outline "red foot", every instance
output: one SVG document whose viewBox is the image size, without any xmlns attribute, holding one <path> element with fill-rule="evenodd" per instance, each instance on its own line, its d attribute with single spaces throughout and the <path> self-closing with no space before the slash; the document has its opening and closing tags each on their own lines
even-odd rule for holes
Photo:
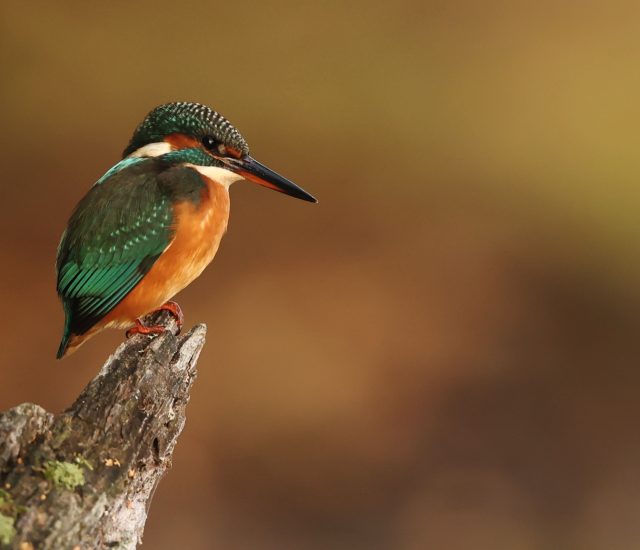
<svg viewBox="0 0 640 550">
<path fill-rule="evenodd" d="M 146 326 L 142 323 L 140 319 L 135 319 L 135 326 L 126 331 L 126 337 L 129 338 L 137 334 L 151 335 L 154 334 L 160 334 L 166 331 L 166 327 L 162 325 Z M 151 313 L 161 311 L 169 311 L 174 317 L 177 324 L 177 331 L 179 335 L 184 322 L 184 315 L 181 308 L 177 302 L 169 301 L 157 309 L 152 311 Z"/>
<path fill-rule="evenodd" d="M 163 325 L 159 325 L 148 327 L 142 324 L 142 323 L 139 319 L 135 319 L 135 326 L 126 331 L 126 337 L 129 338 L 137 334 L 149 335 L 156 334 L 164 333 L 166 329 Z"/>
<path fill-rule="evenodd" d="M 178 329 L 179 334 L 184 323 L 184 315 L 182 310 L 180 306 L 177 302 L 172 301 L 168 301 L 159 308 L 153 311 L 155 312 L 160 311 L 167 311 L 171 313 L 174 317 L 176 321 Z"/>
</svg>

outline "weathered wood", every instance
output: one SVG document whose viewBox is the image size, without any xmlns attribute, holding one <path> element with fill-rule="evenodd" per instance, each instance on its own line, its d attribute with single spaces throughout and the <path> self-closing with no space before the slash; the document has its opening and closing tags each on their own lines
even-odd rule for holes
<svg viewBox="0 0 640 550">
<path fill-rule="evenodd" d="M 0 414 L 0 544 L 1 548 L 52 550 L 134 549 L 141 540 L 151 499 L 158 483 L 171 463 L 172 453 L 185 422 L 185 410 L 196 371 L 197 360 L 205 341 L 206 327 L 200 324 L 183 336 L 176 336 L 176 323 L 164 312 L 154 318 L 167 326 L 167 332 L 154 338 L 137 336 L 123 343 L 107 361 L 96 378 L 92 380 L 69 409 L 56 416 L 33 404 L 23 404 Z"/>
</svg>

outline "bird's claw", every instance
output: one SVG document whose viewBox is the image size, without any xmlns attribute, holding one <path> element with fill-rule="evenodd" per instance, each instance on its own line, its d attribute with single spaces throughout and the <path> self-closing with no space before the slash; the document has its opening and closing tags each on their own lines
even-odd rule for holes
<svg viewBox="0 0 640 550">
<path fill-rule="evenodd" d="M 172 314 L 176 321 L 178 335 L 181 330 L 184 323 L 184 314 L 180 306 L 177 302 L 172 301 L 168 301 L 157 309 L 155 312 L 162 311 L 167 311 Z"/>
<path fill-rule="evenodd" d="M 162 334 L 166 331 L 166 327 L 162 325 L 145 326 L 140 319 L 135 319 L 135 325 L 126 332 L 126 337 L 129 338 L 137 334 L 150 335 Z M 168 301 L 157 309 L 152 311 L 151 313 L 162 311 L 168 311 L 175 318 L 177 326 L 177 333 L 179 334 L 184 323 L 184 314 L 179 304 L 173 301 Z"/>
<path fill-rule="evenodd" d="M 134 326 L 126 331 L 126 337 L 129 338 L 137 334 L 150 335 L 162 334 L 166 331 L 166 327 L 160 325 L 150 326 L 146 326 L 137 318 Z"/>
</svg>

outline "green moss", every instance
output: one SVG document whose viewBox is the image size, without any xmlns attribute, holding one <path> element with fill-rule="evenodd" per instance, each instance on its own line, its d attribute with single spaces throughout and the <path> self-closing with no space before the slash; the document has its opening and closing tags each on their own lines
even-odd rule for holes
<svg viewBox="0 0 640 550">
<path fill-rule="evenodd" d="M 16 533 L 14 525 L 15 519 L 1 514 L 0 515 L 0 544 L 9 545 L 14 537 Z"/>
<path fill-rule="evenodd" d="M 74 463 L 51 460 L 45 464 L 44 473 L 44 477 L 52 482 L 55 486 L 64 487 L 69 490 L 73 490 L 77 487 L 84 485 L 85 481 L 84 474 L 82 468 Z"/>
</svg>

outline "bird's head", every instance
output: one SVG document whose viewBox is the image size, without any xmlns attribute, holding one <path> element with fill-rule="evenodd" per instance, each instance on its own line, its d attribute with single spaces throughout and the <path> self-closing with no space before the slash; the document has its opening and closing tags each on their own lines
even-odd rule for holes
<svg viewBox="0 0 640 550">
<path fill-rule="evenodd" d="M 295 184 L 258 162 L 249 155 L 248 145 L 237 129 L 218 113 L 203 104 L 184 102 L 176 102 L 158 106 L 149 113 L 135 131 L 122 156 L 127 157 L 162 157 L 167 160 L 191 165 L 204 174 L 227 186 L 240 179 L 245 179 L 286 194 L 310 202 L 318 202 L 314 197 Z"/>
</svg>

